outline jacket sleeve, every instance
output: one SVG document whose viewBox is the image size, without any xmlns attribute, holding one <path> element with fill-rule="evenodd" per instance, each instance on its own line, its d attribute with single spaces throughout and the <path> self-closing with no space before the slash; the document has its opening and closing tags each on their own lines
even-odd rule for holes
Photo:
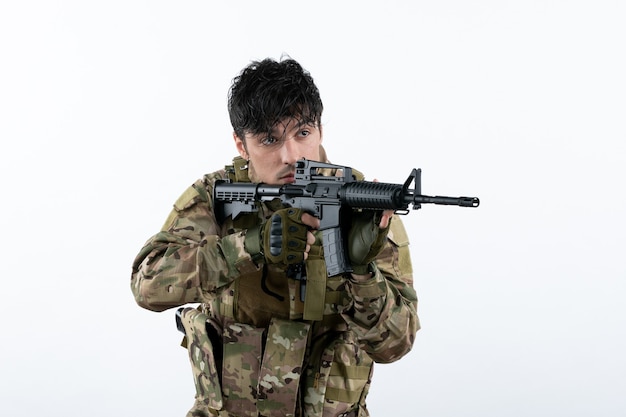
<svg viewBox="0 0 626 417">
<path fill-rule="evenodd" d="M 210 193 L 213 184 L 205 178 L 186 190 L 176 202 L 172 211 L 161 231 L 147 241 L 133 262 L 131 278 L 131 289 L 136 301 L 141 307 L 155 311 L 161 311 L 188 303 L 204 302 L 205 294 L 231 282 L 246 268 L 255 267 L 250 256 L 244 249 L 245 232 L 235 233 L 222 237 L 212 209 Z"/>
<path fill-rule="evenodd" d="M 349 278 L 348 284 L 353 300 L 353 308 L 343 313 L 344 318 L 358 338 L 362 347 L 375 362 L 386 363 L 396 361 L 410 351 L 413 345 L 416 333 L 421 328 L 417 314 L 417 297 L 413 285 L 412 268 L 409 250 L 409 239 L 399 216 L 393 216 L 387 243 L 377 258 L 373 267 L 373 277 L 361 283 Z"/>
</svg>

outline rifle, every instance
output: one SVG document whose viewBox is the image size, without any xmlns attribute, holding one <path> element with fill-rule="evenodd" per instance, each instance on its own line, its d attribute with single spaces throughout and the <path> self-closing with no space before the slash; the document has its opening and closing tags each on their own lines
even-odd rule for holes
<svg viewBox="0 0 626 417">
<path fill-rule="evenodd" d="M 352 271 L 345 252 L 341 218 L 349 212 L 343 208 L 374 210 L 393 210 L 398 214 L 405 215 L 409 213 L 409 204 L 415 210 L 420 209 L 422 204 L 453 205 L 464 207 L 479 207 L 478 197 L 463 197 L 427 196 L 421 194 L 421 169 L 414 168 L 404 184 L 397 184 L 363 181 L 357 181 L 349 167 L 303 159 L 296 161 L 295 182 L 281 185 L 272 185 L 261 183 L 234 183 L 229 180 L 218 180 L 215 184 L 213 194 L 215 215 L 220 222 L 230 215 L 234 220 L 242 213 L 258 212 L 257 202 L 268 201 L 279 198 L 285 206 L 298 208 L 310 213 L 319 218 L 323 241 L 324 256 L 328 277 Z M 321 175 L 324 169 L 342 170 L 342 176 L 331 176 Z M 409 188 L 413 182 L 414 189 Z"/>
</svg>

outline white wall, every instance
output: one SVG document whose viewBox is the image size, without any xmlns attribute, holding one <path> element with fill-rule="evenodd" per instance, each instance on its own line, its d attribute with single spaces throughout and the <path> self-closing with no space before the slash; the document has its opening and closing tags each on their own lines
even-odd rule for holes
<svg viewBox="0 0 626 417">
<path fill-rule="evenodd" d="M 289 54 L 312 72 L 324 99 L 325 142 L 331 161 L 355 167 L 384 182 L 403 182 L 413 167 L 422 167 L 424 194 L 479 196 L 479 209 L 426 206 L 404 218 L 410 231 L 422 327 L 412 352 L 399 363 L 377 367 L 369 402 L 373 416 L 439 417 L 616 416 L 626 412 L 625 302 L 626 167 L 626 62 L 624 52 L 626 6 L 620 1 L 349 1 L 181 2 L 136 0 L 95 2 L 61 0 L 5 2 L 0 6 L 0 154 L 2 261 L 0 372 L 0 414 L 6 416 L 183 416 L 194 400 L 191 375 L 171 311 L 154 314 L 136 307 L 129 288 L 130 264 L 146 239 L 158 230 L 176 197 L 195 179 L 226 164 L 234 154 L 226 109 L 226 94 L 231 80 L 250 60 Z"/>
</svg>

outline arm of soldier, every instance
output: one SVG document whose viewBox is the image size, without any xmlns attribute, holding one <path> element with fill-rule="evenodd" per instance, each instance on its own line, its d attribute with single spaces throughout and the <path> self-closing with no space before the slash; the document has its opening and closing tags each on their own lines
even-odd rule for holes
<svg viewBox="0 0 626 417">
<path fill-rule="evenodd" d="M 420 327 L 417 311 L 417 297 L 413 286 L 412 269 L 407 235 L 400 218 L 394 216 L 385 246 L 372 265 L 373 272 L 369 278 L 364 280 L 363 277 L 353 276 L 348 284 L 353 300 L 353 309 L 344 313 L 344 317 L 361 342 L 363 349 L 377 362 L 393 362 L 408 353 L 412 347 L 416 333 Z"/>
<path fill-rule="evenodd" d="M 220 237 L 220 229 L 215 219 L 210 199 L 203 183 L 199 182 L 188 189 L 178 200 L 160 232 L 148 240 L 134 261 L 131 276 L 131 288 L 136 301 L 141 307 L 155 311 L 161 311 L 188 303 L 203 302 L 205 294 L 231 282 L 239 276 L 242 270 L 256 267 L 250 256 L 244 249 L 245 231 Z"/>
</svg>

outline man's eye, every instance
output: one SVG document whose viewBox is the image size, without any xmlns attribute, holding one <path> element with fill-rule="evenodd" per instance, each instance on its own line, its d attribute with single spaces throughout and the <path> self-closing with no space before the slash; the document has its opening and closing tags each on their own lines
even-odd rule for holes
<svg viewBox="0 0 626 417">
<path fill-rule="evenodd" d="M 305 137 L 311 134 L 312 133 L 308 130 L 302 130 L 301 129 L 300 134 L 301 137 Z"/>
<path fill-rule="evenodd" d="M 259 142 L 261 145 L 268 146 L 274 145 L 279 142 L 278 141 L 278 140 L 272 137 L 265 137 L 267 138 L 260 139 Z"/>
</svg>

